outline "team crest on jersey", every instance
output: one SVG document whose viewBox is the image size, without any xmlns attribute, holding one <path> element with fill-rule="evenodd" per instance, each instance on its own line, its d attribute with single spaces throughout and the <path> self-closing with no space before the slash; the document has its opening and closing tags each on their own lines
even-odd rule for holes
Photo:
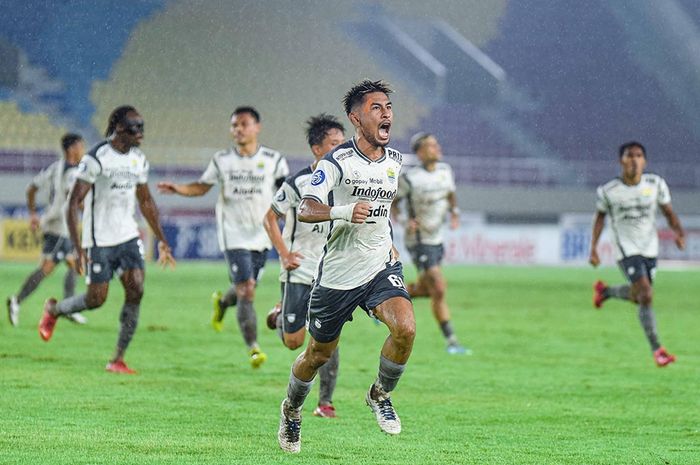
<svg viewBox="0 0 700 465">
<path fill-rule="evenodd" d="M 392 168 L 388 168 L 387 170 L 387 174 L 389 182 L 391 183 L 395 183 L 396 181 L 396 177 L 395 172 Z"/>
<path fill-rule="evenodd" d="M 259 170 L 263 170 L 265 166 L 265 163 L 262 161 L 260 161 L 257 165 L 257 169 Z"/>
<path fill-rule="evenodd" d="M 642 189 L 642 195 L 644 196 L 648 196 L 652 195 L 653 191 L 653 189 L 649 187 Z"/>
<path fill-rule="evenodd" d="M 137 166 L 138 162 L 136 159 L 132 159 L 131 162 L 132 166 L 135 167 Z"/>
<path fill-rule="evenodd" d="M 325 181 L 325 173 L 321 170 L 316 170 L 313 174 L 311 180 L 311 185 L 315 186 L 319 185 Z"/>
</svg>

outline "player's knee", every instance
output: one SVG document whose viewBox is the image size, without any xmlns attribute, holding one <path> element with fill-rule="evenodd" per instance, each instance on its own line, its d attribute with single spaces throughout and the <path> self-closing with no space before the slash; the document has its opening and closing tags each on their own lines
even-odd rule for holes
<svg viewBox="0 0 700 465">
<path fill-rule="evenodd" d="M 642 286 L 637 293 L 637 302 L 642 305 L 651 305 L 653 298 L 653 291 L 651 286 Z"/>
<path fill-rule="evenodd" d="M 88 309 L 94 309 L 102 306 L 106 300 L 107 296 L 107 293 L 101 290 L 100 291 L 92 292 L 88 291 L 85 302 Z"/>
<path fill-rule="evenodd" d="M 446 284 L 444 280 L 441 279 L 434 281 L 431 291 L 431 296 L 435 299 L 440 300 L 445 297 L 446 289 Z"/>
<path fill-rule="evenodd" d="M 303 331 L 299 331 L 303 334 L 295 333 L 290 333 L 292 334 L 286 333 L 284 335 L 284 343 L 287 348 L 291 350 L 297 349 L 303 345 L 304 341 L 304 336 Z"/>
<path fill-rule="evenodd" d="M 392 329 L 392 337 L 401 345 L 411 345 L 415 337 L 416 326 L 414 320 L 409 320 L 407 319 L 396 324 Z"/>
<path fill-rule="evenodd" d="M 144 293 L 144 286 L 142 282 L 132 282 L 128 287 L 125 292 L 125 297 L 127 302 L 132 303 L 140 303 Z"/>
<path fill-rule="evenodd" d="M 255 292 L 255 281 L 251 279 L 250 280 L 237 284 L 236 289 L 237 297 L 242 300 L 247 300 L 251 301 L 254 300 Z"/>
<path fill-rule="evenodd" d="M 48 276 L 54 269 L 55 267 L 55 263 L 51 260 L 44 260 L 41 265 L 41 269 L 44 274 Z"/>
<path fill-rule="evenodd" d="M 322 366 L 330 359 L 331 353 L 327 353 L 321 350 L 316 350 L 312 349 L 307 351 L 306 356 L 307 361 L 313 368 L 315 370 L 319 369 Z"/>
</svg>

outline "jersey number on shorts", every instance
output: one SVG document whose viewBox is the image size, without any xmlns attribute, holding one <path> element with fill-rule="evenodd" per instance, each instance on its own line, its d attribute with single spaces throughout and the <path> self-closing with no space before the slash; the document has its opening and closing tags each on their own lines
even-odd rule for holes
<svg viewBox="0 0 700 465">
<path fill-rule="evenodd" d="M 405 286 L 403 281 L 401 277 L 392 274 L 387 276 L 387 278 L 393 286 L 400 288 L 404 288 L 405 290 Z"/>
</svg>

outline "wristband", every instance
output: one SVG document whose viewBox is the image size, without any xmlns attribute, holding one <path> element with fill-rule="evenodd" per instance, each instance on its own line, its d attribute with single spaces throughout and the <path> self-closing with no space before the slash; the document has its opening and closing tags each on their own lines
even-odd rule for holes
<svg viewBox="0 0 700 465">
<path fill-rule="evenodd" d="M 330 212 L 330 216 L 331 220 L 341 219 L 350 222 L 352 222 L 353 211 L 356 203 L 350 203 L 352 204 L 331 207 Z"/>
</svg>

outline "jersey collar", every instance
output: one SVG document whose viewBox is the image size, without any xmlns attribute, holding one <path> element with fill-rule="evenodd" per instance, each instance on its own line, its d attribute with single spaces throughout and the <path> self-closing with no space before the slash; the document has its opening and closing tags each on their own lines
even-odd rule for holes
<svg viewBox="0 0 700 465">
<path fill-rule="evenodd" d="M 259 144 L 258 143 L 256 151 L 253 154 L 249 155 L 244 155 L 242 154 L 238 151 L 236 146 L 232 146 L 232 152 L 236 155 L 241 158 L 252 158 L 256 156 L 260 153 L 262 146 L 263 145 Z"/>
<path fill-rule="evenodd" d="M 352 137 L 351 142 L 352 140 L 353 147 L 357 154 L 363 159 L 370 163 L 378 163 L 384 161 L 386 157 L 386 148 L 382 148 L 383 153 L 381 157 L 377 160 L 373 160 L 365 155 L 359 148 L 356 143 L 355 138 L 356 137 Z"/>
</svg>

